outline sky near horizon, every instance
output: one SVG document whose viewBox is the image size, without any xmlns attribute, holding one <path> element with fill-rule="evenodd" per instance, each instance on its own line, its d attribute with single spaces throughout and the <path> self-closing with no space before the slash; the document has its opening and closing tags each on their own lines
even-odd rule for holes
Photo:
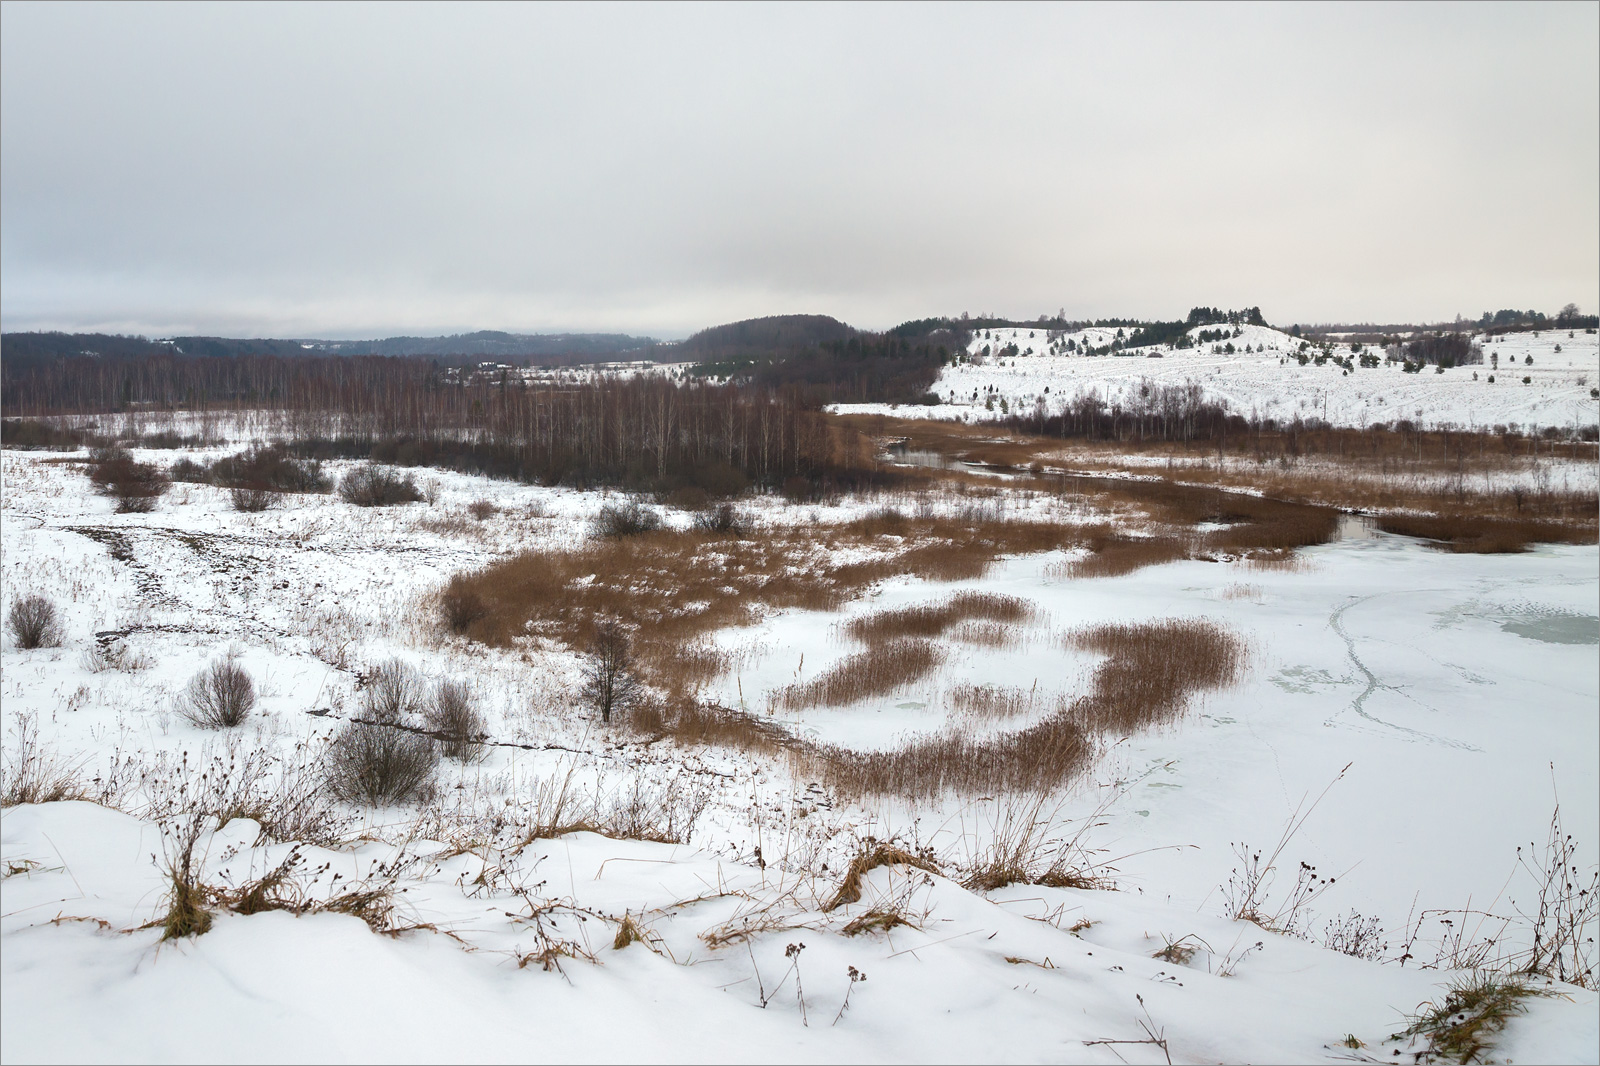
<svg viewBox="0 0 1600 1066">
<path fill-rule="evenodd" d="M 671 338 L 720 322 L 776 313 L 825 313 L 870 330 L 936 314 L 1180 317 L 1193 305 L 1260 306 L 1271 322 L 1440 320 L 1504 307 L 1596 310 L 1600 286 L 1600 4 L 1163 5 L 614 5 L 64 4 L 9 1 L 0 6 L 0 323 L 5 328 L 247 336 L 365 337 L 488 329 L 621 331 Z"/>
</svg>

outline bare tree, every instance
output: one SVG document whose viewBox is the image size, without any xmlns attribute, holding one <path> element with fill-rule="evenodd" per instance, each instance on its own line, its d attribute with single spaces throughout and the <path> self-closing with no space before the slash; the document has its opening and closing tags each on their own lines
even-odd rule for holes
<svg viewBox="0 0 1600 1066">
<path fill-rule="evenodd" d="M 588 660 L 584 669 L 585 682 L 583 693 L 585 700 L 600 712 L 602 722 L 610 723 L 613 711 L 625 711 L 637 703 L 642 693 L 642 686 L 631 670 L 631 643 L 627 630 L 613 618 L 597 622 Z"/>
</svg>

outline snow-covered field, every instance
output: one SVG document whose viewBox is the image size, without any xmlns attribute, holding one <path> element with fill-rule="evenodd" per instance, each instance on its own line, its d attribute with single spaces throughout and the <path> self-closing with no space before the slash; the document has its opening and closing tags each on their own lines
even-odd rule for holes
<svg viewBox="0 0 1600 1066">
<path fill-rule="evenodd" d="M 1186 561 L 1106 579 L 1063 580 L 1051 555 L 1006 561 L 980 587 L 1028 599 L 1039 613 L 1011 648 L 995 650 L 951 636 L 945 666 L 929 680 L 851 708 L 773 714 L 798 733 L 861 749 L 972 724 L 949 712 L 951 687 L 964 683 L 1071 692 L 1094 660 L 1062 651 L 1054 633 L 1097 622 L 1204 616 L 1238 633 L 1252 649 L 1248 675 L 1169 728 L 1117 742 L 1088 782 L 1044 805 L 1054 839 L 1093 819 L 1086 846 L 1116 867 L 1117 892 L 1021 884 L 977 894 L 958 881 L 1028 802 L 1007 795 L 856 807 L 760 755 L 650 743 L 599 727 L 576 697 L 579 657 L 554 644 L 492 650 L 441 635 L 425 600 L 450 574 L 523 549 L 572 545 L 603 497 L 434 472 L 434 503 L 364 511 L 331 496 L 295 496 L 284 509 L 239 515 L 220 489 L 180 485 L 149 515 L 119 515 L 55 454 L 5 452 L 0 609 L 32 591 L 50 594 L 66 613 L 62 648 L 3 652 L 0 682 L 9 759 L 28 715 L 58 757 L 106 780 L 117 761 L 166 774 L 258 748 L 292 760 L 358 706 L 357 678 L 391 656 L 473 685 L 497 744 L 476 764 L 445 763 L 438 809 L 352 810 L 343 846 L 300 848 L 307 898 L 327 899 L 329 879 L 394 881 L 404 933 L 380 936 L 349 914 L 221 914 L 205 936 L 161 943 L 163 832 L 148 808 L 73 802 L 5 809 L 0 929 L 0 1055 L 7 1061 L 743 1060 L 1395 1061 L 1407 1015 L 1457 976 L 1433 967 L 1449 909 L 1525 912 L 1534 886 L 1515 849 L 1543 848 L 1555 787 L 1586 864 L 1600 835 L 1600 551 L 1571 545 L 1491 557 L 1434 553 L 1405 538 L 1357 536 L 1307 551 L 1294 571 Z M 790 611 L 718 637 L 739 665 L 710 695 L 763 713 L 770 693 L 855 651 L 833 616 Z M 521 843 L 518 821 L 564 780 L 602 805 L 640 794 L 705 804 L 686 845 L 578 833 Z M 1284 900 L 1300 861 L 1335 879 L 1293 937 L 1223 917 L 1236 843 L 1270 848 L 1291 816 L 1328 791 L 1287 849 L 1272 899 Z M 1596 995 L 1567 986 L 1512 1021 L 1493 1053 L 1504 1061 L 1595 1062 L 1600 1056 Z M 228 654 L 252 673 L 260 709 L 230 736 L 194 728 L 173 707 L 193 672 Z M 256 824 L 238 818 L 202 839 L 204 880 L 237 885 L 284 862 L 294 845 L 259 841 Z M 870 871 L 859 902 L 821 909 L 867 837 L 925 847 L 948 877 L 900 864 Z M 1327 924 L 1354 911 L 1382 921 L 1385 963 L 1329 950 Z M 964 586 L 893 580 L 871 591 L 844 614 L 936 601 Z M 1008 381 L 1050 362 L 1084 373 L 1128 360 L 1034 357 L 954 372 Z M 766 498 L 751 504 L 760 523 L 830 522 L 865 507 L 790 507 Z M 1400 370 L 1339 371 L 1289 364 L 1286 380 L 1401 380 Z M 846 925 L 874 910 L 895 910 L 913 924 L 849 936 Z M 124 668 L 94 659 L 95 633 L 112 633 Z M 641 926 L 645 942 L 613 948 L 624 915 Z M 482 498 L 498 511 L 479 521 L 464 509 Z M 1409 964 L 1394 962 L 1421 917 Z"/>
<path fill-rule="evenodd" d="M 1081 395 L 1095 394 L 1107 403 L 1126 402 L 1147 385 L 1199 385 L 1210 399 L 1223 401 L 1239 415 L 1284 421 L 1314 417 L 1336 425 L 1360 427 L 1406 420 L 1425 426 L 1488 430 L 1498 426 L 1576 430 L 1600 424 L 1600 402 L 1590 392 L 1600 385 L 1600 336 L 1579 331 L 1540 331 L 1481 338 L 1484 364 L 1406 374 L 1398 363 L 1347 371 L 1332 361 L 1301 366 L 1295 355 L 1302 342 L 1276 329 L 1245 325 L 1237 338 L 1185 348 L 1131 348 L 1107 357 L 1067 354 L 1061 344 L 1100 346 L 1112 340 L 1113 331 L 1093 330 L 1064 334 L 1053 343 L 1045 329 L 1009 328 L 980 331 L 970 343 L 970 362 L 945 367 L 933 389 L 946 403 L 927 407 L 868 404 L 837 405 L 835 410 L 949 420 L 981 421 L 1012 413 L 1032 413 L 1040 402 L 1051 412 Z M 1333 346 L 1340 359 L 1352 354 L 1348 345 Z M 1013 345 L 1018 354 L 1001 358 L 997 353 Z M 1222 343 L 1231 344 L 1236 351 L 1224 355 Z M 1195 327 L 1193 335 L 1219 327 Z M 1489 363 L 1498 354 L 1498 369 Z"/>
</svg>

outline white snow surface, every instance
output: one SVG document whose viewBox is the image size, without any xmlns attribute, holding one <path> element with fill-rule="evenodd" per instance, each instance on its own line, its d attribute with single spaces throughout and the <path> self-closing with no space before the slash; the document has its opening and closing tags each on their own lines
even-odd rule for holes
<svg viewBox="0 0 1600 1066">
<path fill-rule="evenodd" d="M 3 452 L 0 610 L 32 591 L 49 592 L 65 610 L 64 646 L 0 656 L 8 759 L 23 714 L 33 714 L 53 751 L 96 775 L 116 757 L 201 764 L 227 742 L 172 713 L 173 697 L 200 667 L 230 653 L 254 675 L 263 699 L 235 743 L 282 753 L 331 730 L 355 704 L 356 673 L 392 655 L 474 686 L 498 741 L 480 765 L 444 764 L 445 807 L 492 816 L 567 775 L 598 794 L 642 786 L 704 793 L 710 802 L 687 845 L 668 845 L 574 833 L 512 849 L 490 829 L 470 851 L 412 833 L 413 810 L 357 811 L 346 847 L 303 847 L 306 865 L 356 881 L 406 855 L 400 914 L 425 928 L 385 937 L 348 915 L 222 914 L 204 937 L 161 944 L 163 836 L 156 822 L 82 801 L 7 808 L 0 820 L 0 1056 L 7 1061 L 1167 1061 L 1147 1035 L 1163 1035 L 1173 1061 L 1395 1061 L 1405 1016 L 1457 976 L 1433 967 L 1442 914 L 1426 917 L 1409 966 L 1353 958 L 1321 946 L 1327 921 L 1354 911 L 1381 918 L 1391 960 L 1424 909 L 1526 910 L 1532 883 L 1516 866 L 1516 847 L 1543 843 L 1554 795 L 1589 864 L 1600 832 L 1600 550 L 1556 545 L 1513 556 L 1443 555 L 1404 538 L 1361 535 L 1307 551 L 1297 572 L 1184 561 L 1111 579 L 1061 580 L 1055 555 L 1008 560 L 980 583 L 885 582 L 838 616 L 789 611 L 717 637 L 740 665 L 708 695 L 763 712 L 777 687 L 816 675 L 854 649 L 837 622 L 865 611 L 935 601 L 969 586 L 1024 597 L 1038 609 L 1019 646 L 998 653 L 950 635 L 945 666 L 929 680 L 855 707 L 774 715 L 801 734 L 864 749 L 967 724 L 947 710 L 950 687 L 963 682 L 1073 692 L 1094 659 L 1060 650 L 1059 632 L 1094 622 L 1204 616 L 1236 631 L 1252 649 L 1246 681 L 1203 700 L 1174 727 L 1117 740 L 1089 780 L 1048 804 L 1057 837 L 1095 815 L 1089 845 L 1116 867 L 1117 892 L 1016 885 L 984 894 L 905 865 L 871 872 L 861 901 L 825 915 L 819 907 L 866 836 L 927 846 L 954 875 L 1019 807 L 1005 796 L 855 807 L 761 756 L 629 741 L 600 729 L 576 700 L 578 657 L 555 645 L 494 651 L 440 636 L 423 599 L 453 573 L 528 547 L 572 544 L 603 497 L 427 471 L 438 502 L 367 511 L 321 495 L 254 516 L 230 511 L 224 491 L 179 484 L 151 515 L 117 515 L 59 455 Z M 1338 879 L 1295 937 L 1223 917 L 1235 842 L 1270 847 L 1291 814 L 1328 791 L 1284 856 Z M 1505 1062 L 1597 1062 L 1600 1000 L 1566 986 L 1511 1022 L 1494 1051 Z M 281 863 L 293 845 L 260 841 L 255 823 L 237 818 L 202 840 L 206 881 L 236 885 Z M 92 671 L 86 655 L 95 632 L 122 629 L 145 669 Z M 833 522 L 862 510 L 757 502 L 761 523 Z M 522 961 L 542 947 L 541 933 L 585 947 L 598 961 L 563 958 L 558 973 Z M 892 904 L 915 926 L 847 937 L 846 921 Z M 761 913 L 776 927 L 716 948 L 701 934 Z M 639 916 L 651 943 L 614 951 L 615 918 Z M 1185 965 L 1151 957 L 1182 938 L 1198 950 Z M 481 523 L 463 513 L 478 498 L 500 507 Z"/>
<path fill-rule="evenodd" d="M 831 408 L 842 413 L 880 413 L 938 420 L 985 421 L 1013 413 L 1053 412 L 1080 396 L 1095 395 L 1107 403 L 1129 402 L 1148 386 L 1199 385 L 1208 399 L 1225 402 L 1235 414 L 1284 422 L 1315 417 L 1335 425 L 1359 427 L 1407 421 L 1427 427 L 1489 430 L 1501 425 L 1531 431 L 1549 427 L 1577 431 L 1600 424 L 1600 402 L 1590 391 L 1600 386 L 1600 335 L 1562 329 L 1479 337 L 1485 363 L 1409 374 L 1388 361 L 1347 372 L 1335 362 L 1298 364 L 1299 339 L 1272 328 L 1245 325 L 1239 337 L 1186 349 L 1161 346 L 1126 349 L 1116 355 L 1085 356 L 1052 346 L 1047 329 L 1005 328 L 978 332 L 968 349 L 971 362 L 945 366 L 932 390 L 946 402 L 937 405 L 839 404 Z M 1063 334 L 1060 340 L 1096 347 L 1109 343 L 1116 331 L 1096 329 Z M 1349 344 L 1335 344 L 1333 353 L 1341 359 L 1352 354 Z M 995 352 L 1014 344 L 1020 354 L 1000 358 Z M 1223 344 L 1232 344 L 1236 351 L 1224 355 Z M 1191 335 L 1220 327 L 1192 328 Z M 1498 354 L 1498 369 L 1489 363 Z"/>
</svg>

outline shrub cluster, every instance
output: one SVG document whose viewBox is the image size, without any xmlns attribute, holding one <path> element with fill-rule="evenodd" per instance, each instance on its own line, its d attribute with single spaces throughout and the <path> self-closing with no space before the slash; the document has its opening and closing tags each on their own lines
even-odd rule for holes
<svg viewBox="0 0 1600 1066">
<path fill-rule="evenodd" d="M 171 481 L 163 471 L 151 464 L 135 461 L 127 451 L 114 446 L 95 449 L 91 452 L 89 478 L 99 491 L 116 499 L 118 511 L 140 513 L 152 511 L 158 498 L 169 490 Z"/>
<path fill-rule="evenodd" d="M 424 498 L 410 475 L 401 475 L 382 467 L 369 465 L 352 471 L 341 480 L 338 487 L 339 495 L 347 502 L 362 507 L 391 506 L 420 501 Z"/>
<path fill-rule="evenodd" d="M 621 504 L 609 504 L 602 507 L 591 522 L 591 535 L 602 538 L 620 538 L 658 530 L 662 524 L 659 514 L 653 509 L 645 506 L 637 501 L 631 500 Z"/>
</svg>

